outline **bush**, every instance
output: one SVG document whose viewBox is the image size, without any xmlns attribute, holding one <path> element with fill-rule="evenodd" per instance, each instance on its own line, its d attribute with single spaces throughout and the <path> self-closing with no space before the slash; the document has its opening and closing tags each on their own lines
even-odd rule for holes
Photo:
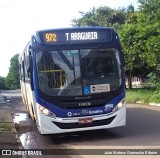
<svg viewBox="0 0 160 158">
<path fill-rule="evenodd" d="M 149 87 L 151 88 L 138 88 L 127 90 L 126 91 L 126 99 L 127 103 L 133 103 L 140 102 L 146 104 L 155 102 L 153 103 L 160 103 L 160 90 L 155 87 L 153 88 Z"/>
</svg>

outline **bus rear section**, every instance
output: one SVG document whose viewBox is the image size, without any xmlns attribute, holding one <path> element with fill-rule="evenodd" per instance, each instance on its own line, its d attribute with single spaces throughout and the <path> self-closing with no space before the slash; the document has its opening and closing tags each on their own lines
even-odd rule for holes
<svg viewBox="0 0 160 158">
<path fill-rule="evenodd" d="M 121 47 L 117 33 L 112 28 L 87 27 L 89 28 L 74 28 L 55 30 L 47 30 L 39 31 L 34 37 L 33 35 L 31 44 L 32 52 L 31 54 L 33 62 L 31 71 L 33 78 L 34 95 L 35 101 L 33 107 L 35 114 L 37 126 L 41 134 L 64 133 L 68 132 L 92 130 L 110 128 L 121 126 L 125 126 L 126 122 L 125 91 L 124 90 L 124 68 L 123 57 Z"/>
</svg>

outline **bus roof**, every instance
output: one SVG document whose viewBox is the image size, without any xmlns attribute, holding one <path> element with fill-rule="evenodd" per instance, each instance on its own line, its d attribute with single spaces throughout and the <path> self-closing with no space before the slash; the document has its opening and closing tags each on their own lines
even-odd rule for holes
<svg viewBox="0 0 160 158">
<path fill-rule="evenodd" d="M 97 26 L 82 26 L 78 27 L 73 27 L 59 28 L 54 28 L 41 30 L 37 30 L 36 33 L 46 31 L 53 31 L 51 30 L 58 31 L 62 31 L 66 30 L 67 32 L 67 30 L 69 31 L 73 30 L 71 31 L 76 30 L 74 31 L 81 30 L 90 30 L 94 29 L 97 30 L 101 29 L 102 30 L 107 30 L 105 29 L 110 30 L 115 30 L 111 27 Z"/>
</svg>

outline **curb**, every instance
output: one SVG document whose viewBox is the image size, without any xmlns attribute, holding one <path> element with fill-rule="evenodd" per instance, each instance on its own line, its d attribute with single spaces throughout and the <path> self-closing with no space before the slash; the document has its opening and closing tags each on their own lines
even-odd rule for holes
<svg viewBox="0 0 160 158">
<path fill-rule="evenodd" d="M 142 101 L 136 101 L 135 103 L 137 104 L 143 104 L 152 106 L 156 106 L 160 107 L 160 103 L 149 103 L 147 104 Z M 134 102 L 132 103 L 133 104 L 134 104 Z"/>
<path fill-rule="evenodd" d="M 16 149 L 21 150 L 19 149 L 24 149 L 18 136 L 18 135 L 14 122 L 12 113 L 7 111 L 8 110 L 0 110 L 0 122 L 2 125 L 2 131 L 0 131 L 1 135 L 0 144 L 2 148 L 0 149 L 9 150 Z M 8 127 L 9 125 L 9 130 L 3 130 L 3 126 L 6 127 L 6 126 Z M 20 157 L 22 158 L 21 154 L 16 157 Z M 6 155 L 5 153 L 4 155 Z"/>
<path fill-rule="evenodd" d="M 160 107 L 160 103 L 149 103 L 149 105 L 153 106 L 157 106 Z"/>
</svg>

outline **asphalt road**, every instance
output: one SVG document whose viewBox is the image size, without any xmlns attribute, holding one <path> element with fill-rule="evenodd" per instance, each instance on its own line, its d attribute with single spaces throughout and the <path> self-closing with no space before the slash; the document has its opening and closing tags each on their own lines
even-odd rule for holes
<svg viewBox="0 0 160 158">
<path fill-rule="evenodd" d="M 38 131 L 34 122 L 29 118 L 22 102 L 21 98 L 16 96 L 16 97 L 11 98 L 9 104 L 0 104 L 0 109 L 4 109 L 12 112 L 13 117 L 16 124 L 18 124 L 18 134 L 22 144 L 25 149 L 85 149 L 160 149 L 160 107 L 154 107 L 135 104 L 131 104 L 127 105 L 127 125 L 124 127 L 120 127 L 111 129 L 81 132 L 59 135 L 40 135 Z M 137 157 L 137 155 L 130 155 L 129 157 Z M 160 157 L 160 155 L 154 156 L 152 157 Z M 73 157 L 75 156 L 63 156 L 66 157 Z M 84 157 L 80 155 L 75 157 Z M 141 158 L 145 155 L 140 155 Z M 124 157 L 122 155 L 117 157 Z M 85 156 L 89 158 L 89 155 Z M 94 157 L 100 157 L 99 155 Z M 78 152 L 77 150 L 74 151 Z M 93 157 L 93 155 L 90 156 Z M 112 155 L 109 156 L 112 157 Z M 151 157 L 151 155 L 148 156 Z"/>
</svg>

